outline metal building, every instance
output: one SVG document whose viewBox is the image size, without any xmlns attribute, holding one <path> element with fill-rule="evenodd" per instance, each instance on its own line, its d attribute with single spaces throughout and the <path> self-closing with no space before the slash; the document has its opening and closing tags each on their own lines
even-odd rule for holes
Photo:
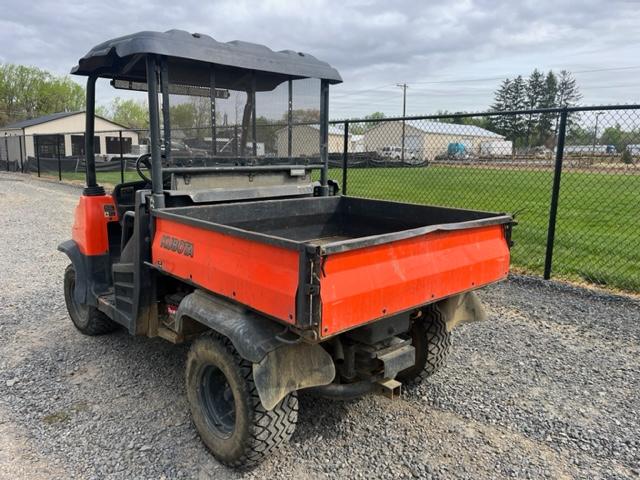
<svg viewBox="0 0 640 480">
<path fill-rule="evenodd" d="M 84 155 L 84 134 L 85 114 L 83 110 L 74 112 L 60 112 L 32 119 L 24 120 L 0 127 L 0 141 L 4 155 L 8 157 L 9 162 L 19 167 L 29 158 L 35 157 L 37 152 L 41 157 L 54 157 L 58 154 L 62 157 L 80 156 Z M 120 146 L 122 142 L 123 153 L 130 153 L 132 145 L 139 145 L 139 134 L 131 129 L 101 117 L 95 116 L 96 132 L 94 142 L 97 159 L 107 160 L 112 156 L 120 154 Z"/>
</svg>

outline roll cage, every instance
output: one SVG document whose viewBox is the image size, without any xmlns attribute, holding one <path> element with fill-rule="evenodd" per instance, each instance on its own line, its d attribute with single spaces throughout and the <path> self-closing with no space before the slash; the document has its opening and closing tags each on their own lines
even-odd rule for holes
<svg viewBox="0 0 640 480">
<path fill-rule="evenodd" d="M 86 163 L 86 182 L 85 195 L 101 195 L 105 190 L 97 183 L 93 139 L 95 132 L 95 90 L 97 78 L 110 78 L 112 87 L 129 90 L 146 91 L 148 95 L 152 204 L 161 209 L 165 203 L 163 179 L 162 154 L 170 163 L 171 141 L 170 94 L 204 97 L 210 100 L 211 119 L 212 155 L 217 154 L 216 98 L 220 98 L 223 89 L 246 92 L 246 101 L 242 118 L 239 155 L 246 156 L 247 139 L 252 131 L 252 155 L 256 156 L 256 92 L 270 92 L 283 83 L 288 82 L 288 110 L 286 125 L 288 129 L 289 157 L 291 157 L 291 140 L 293 119 L 292 82 L 301 79 L 320 79 L 319 106 L 319 153 L 321 168 L 320 195 L 328 195 L 328 123 L 329 85 L 342 82 L 340 75 L 334 68 L 310 55 L 288 50 L 276 52 L 262 45 L 236 41 L 226 43 L 218 42 L 209 36 L 177 30 L 163 32 L 141 32 L 107 41 L 91 49 L 72 70 L 72 74 L 87 76 L 85 141 Z M 161 95 L 162 109 L 158 106 Z"/>
</svg>

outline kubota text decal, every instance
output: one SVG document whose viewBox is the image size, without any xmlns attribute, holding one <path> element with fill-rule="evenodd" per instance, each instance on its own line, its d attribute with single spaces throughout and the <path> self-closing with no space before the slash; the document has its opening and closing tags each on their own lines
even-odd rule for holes
<svg viewBox="0 0 640 480">
<path fill-rule="evenodd" d="M 160 247 L 186 256 L 193 257 L 194 251 L 193 243 L 180 239 L 167 235 L 163 235 L 160 242 Z"/>
</svg>

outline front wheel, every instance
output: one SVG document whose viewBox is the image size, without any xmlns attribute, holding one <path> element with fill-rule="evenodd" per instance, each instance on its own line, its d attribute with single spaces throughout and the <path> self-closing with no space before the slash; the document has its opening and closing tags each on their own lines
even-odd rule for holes
<svg viewBox="0 0 640 480">
<path fill-rule="evenodd" d="M 451 335 L 446 326 L 446 320 L 438 308 L 434 305 L 425 310 L 422 317 L 414 321 L 409 332 L 415 351 L 415 365 L 398 373 L 396 379 L 404 383 L 417 383 L 423 379 L 431 376 L 444 366 L 451 347 Z"/>
<path fill-rule="evenodd" d="M 68 265 L 65 271 L 64 278 L 64 294 L 66 306 L 70 317 L 75 327 L 82 333 L 86 335 L 93 336 L 109 333 L 117 329 L 118 325 L 96 308 L 92 306 L 78 303 L 75 298 L 74 293 L 76 281 L 76 274 L 73 265 Z"/>
<path fill-rule="evenodd" d="M 282 443 L 289 440 L 296 428 L 298 413 L 297 392 L 290 393 L 269 412 L 262 405 L 253 379 L 252 364 L 241 357 L 227 338 L 214 335 L 206 335 L 194 341 L 188 355 L 186 370 L 186 389 L 193 420 L 202 440 L 216 458 L 226 465 L 238 468 L 251 467 L 259 463 Z"/>
</svg>

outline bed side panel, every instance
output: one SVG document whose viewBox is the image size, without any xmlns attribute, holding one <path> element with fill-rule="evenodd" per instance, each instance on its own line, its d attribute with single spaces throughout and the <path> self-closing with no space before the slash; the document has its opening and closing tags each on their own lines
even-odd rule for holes
<svg viewBox="0 0 640 480">
<path fill-rule="evenodd" d="M 208 290 L 239 302 L 287 323 L 295 323 L 295 304 L 298 281 L 299 255 L 297 251 L 257 242 L 187 225 L 171 220 L 157 218 L 155 235 L 152 247 L 152 262 L 160 269 Z"/>
<path fill-rule="evenodd" d="M 503 224 L 464 230 L 434 232 L 414 238 L 331 255 L 326 258 L 321 277 L 322 318 L 321 333 L 323 337 L 344 331 L 378 318 L 390 315 L 505 278 L 508 273 L 510 256 Z"/>
</svg>

